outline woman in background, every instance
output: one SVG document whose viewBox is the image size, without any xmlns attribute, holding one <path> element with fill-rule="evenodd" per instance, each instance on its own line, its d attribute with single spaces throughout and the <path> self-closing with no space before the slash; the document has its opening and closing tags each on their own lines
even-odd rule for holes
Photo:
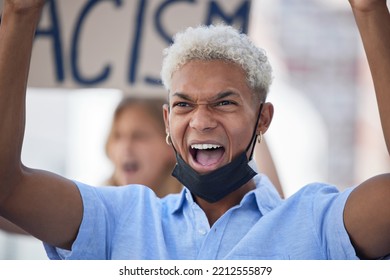
<svg viewBox="0 0 390 280">
<path fill-rule="evenodd" d="M 140 98 L 127 96 L 121 101 L 114 112 L 111 128 L 106 144 L 106 153 L 108 157 L 114 165 L 114 170 L 112 175 L 105 183 L 105 185 L 118 186 L 132 184 L 141 184 L 149 187 L 155 192 L 157 196 L 162 197 L 168 194 L 180 192 L 182 186 L 171 174 L 176 162 L 174 151 L 165 141 L 166 135 L 162 109 L 163 105 L 166 101 L 161 98 Z"/>
</svg>

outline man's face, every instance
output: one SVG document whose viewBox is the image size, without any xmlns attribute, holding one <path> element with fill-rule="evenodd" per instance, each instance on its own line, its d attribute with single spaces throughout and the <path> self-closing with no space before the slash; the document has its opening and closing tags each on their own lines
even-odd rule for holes
<svg viewBox="0 0 390 280">
<path fill-rule="evenodd" d="M 170 112 L 165 107 L 164 114 L 167 129 L 170 133 L 173 144 L 177 151 L 188 164 L 196 171 L 201 174 L 205 174 L 227 164 L 234 158 L 246 149 L 251 139 L 260 105 L 254 96 L 252 90 L 248 87 L 244 71 L 237 65 L 220 61 L 203 61 L 195 60 L 187 63 L 173 74 L 169 99 Z"/>
</svg>

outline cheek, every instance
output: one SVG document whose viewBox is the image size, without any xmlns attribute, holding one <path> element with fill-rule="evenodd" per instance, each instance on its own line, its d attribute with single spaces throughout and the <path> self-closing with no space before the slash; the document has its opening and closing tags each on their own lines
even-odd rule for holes
<svg viewBox="0 0 390 280">
<path fill-rule="evenodd" d="M 110 160 L 114 161 L 117 160 L 119 153 L 120 155 L 119 151 L 118 146 L 116 143 L 112 143 L 107 150 L 107 154 Z"/>
<path fill-rule="evenodd" d="M 155 148 L 153 145 L 153 142 L 148 141 L 144 141 L 142 142 L 138 142 L 137 145 L 134 145 L 134 154 L 137 154 L 141 160 L 145 159 L 149 160 L 153 155 Z"/>
<path fill-rule="evenodd" d="M 231 142 L 232 140 L 233 147 L 236 147 L 238 151 L 242 151 L 246 149 L 249 144 L 251 140 L 252 134 L 253 133 L 252 129 L 248 129 L 248 125 L 242 125 L 238 127 L 231 127 L 229 130 L 229 135 L 233 135 L 230 137 L 232 137 Z"/>
<path fill-rule="evenodd" d="M 174 137 L 177 141 L 181 141 L 183 138 L 187 128 L 189 127 L 189 122 L 185 116 L 178 116 L 173 118 L 172 118 L 170 122 L 170 129 L 171 137 Z"/>
<path fill-rule="evenodd" d="M 167 145 L 165 141 L 165 137 L 160 140 L 161 141 L 156 141 L 153 145 L 149 152 L 149 158 L 154 162 L 159 165 L 162 165 L 167 164 L 173 160 L 171 159 L 176 160 L 175 159 L 174 153 L 172 147 Z"/>
<path fill-rule="evenodd" d="M 165 144 L 165 139 L 161 138 L 161 141 L 159 137 L 159 139 L 155 139 L 147 141 L 140 142 L 138 146 L 137 146 L 135 150 L 139 156 L 140 160 L 144 160 L 150 163 L 151 163 L 160 157 L 160 155 L 162 152 L 162 144 Z"/>
</svg>

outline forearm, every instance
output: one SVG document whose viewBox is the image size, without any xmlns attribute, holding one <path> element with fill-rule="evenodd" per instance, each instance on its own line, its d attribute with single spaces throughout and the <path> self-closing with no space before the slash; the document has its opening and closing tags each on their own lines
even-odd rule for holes
<svg viewBox="0 0 390 280">
<path fill-rule="evenodd" d="M 390 173 L 373 177 L 359 185 L 351 194 L 347 201 L 344 211 L 344 222 L 349 235 L 358 255 L 363 258 L 378 258 L 390 254 L 390 222 L 389 218 L 390 206 Z M 382 126 L 384 135 L 389 152 L 390 150 L 390 112 L 387 111 L 390 105 L 390 16 L 385 0 L 350 0 L 358 27 L 360 32 L 368 61 L 375 89 Z"/>
<path fill-rule="evenodd" d="M 34 236 L 52 245 L 69 249 L 77 234 L 82 217 L 82 203 L 80 194 L 74 183 L 60 176 L 48 172 L 23 167 L 20 158 L 24 132 L 25 114 L 25 98 L 30 60 L 35 30 L 40 18 L 41 9 L 46 0 L 4 0 L 2 23 L 0 30 L 0 215 Z"/>
<path fill-rule="evenodd" d="M 0 29 L 0 176 L 3 187 L 11 184 L 7 184 L 18 174 L 16 170 L 20 169 L 20 157 L 24 131 L 25 115 L 25 95 L 33 40 L 35 29 L 40 17 L 40 6 L 29 9 L 22 7 L 18 7 L 5 1 L 3 9 L 2 22 Z M 6 190 L 2 189 L 1 195 L 5 195 Z"/>
<path fill-rule="evenodd" d="M 363 9 L 352 5 L 354 14 L 362 39 L 373 81 L 375 89 L 382 126 L 383 132 L 388 150 L 390 153 L 390 113 L 388 109 L 390 106 L 390 44 L 390 17 L 388 8 L 386 6 L 386 1 L 377 1 L 376 4 L 369 8 Z"/>
</svg>

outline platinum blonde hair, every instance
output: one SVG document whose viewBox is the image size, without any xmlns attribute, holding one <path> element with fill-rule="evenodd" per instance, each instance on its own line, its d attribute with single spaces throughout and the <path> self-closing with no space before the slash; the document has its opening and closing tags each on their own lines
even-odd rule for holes
<svg viewBox="0 0 390 280">
<path fill-rule="evenodd" d="M 164 50 L 164 57 L 162 65 L 161 76 L 163 84 L 168 91 L 171 89 L 171 79 L 174 72 L 191 60 L 222 60 L 240 65 L 246 73 L 248 86 L 263 100 L 265 100 L 272 82 L 272 69 L 264 50 L 254 45 L 247 35 L 239 32 L 231 26 L 221 25 L 200 26 L 195 28 L 190 27 L 174 36 L 172 45 Z"/>
</svg>

